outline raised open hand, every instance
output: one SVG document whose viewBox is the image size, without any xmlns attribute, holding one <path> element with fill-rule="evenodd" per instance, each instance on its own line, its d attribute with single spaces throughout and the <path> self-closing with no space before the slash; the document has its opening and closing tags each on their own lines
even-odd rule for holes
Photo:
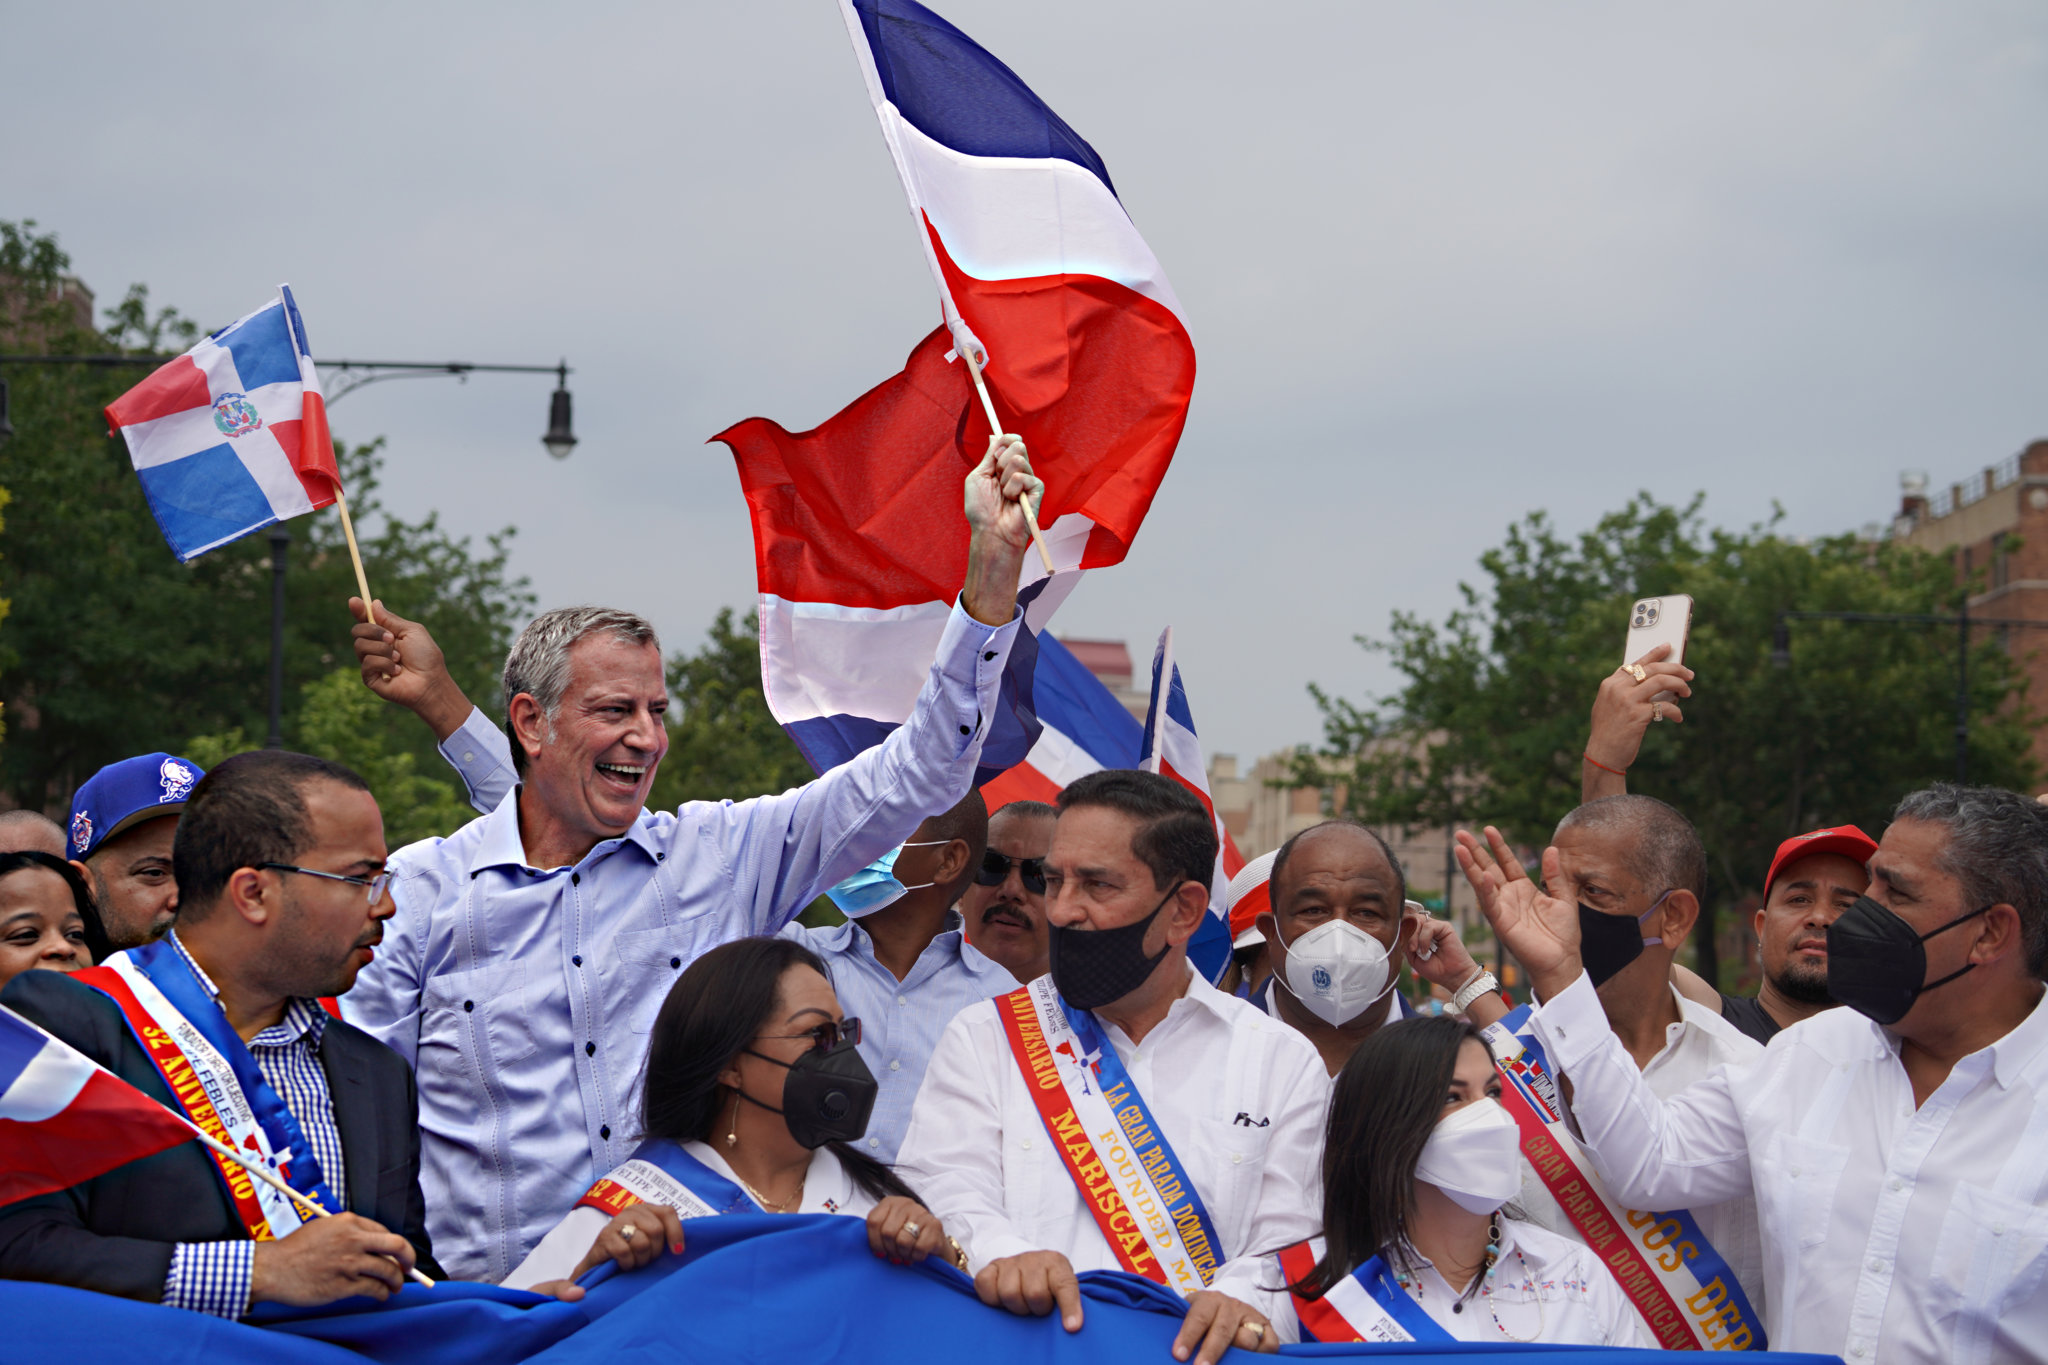
<svg viewBox="0 0 2048 1365">
<path fill-rule="evenodd" d="M 1458 833 L 1457 859 L 1479 897 L 1481 908 L 1503 944 L 1528 970 L 1538 999 L 1548 999 L 1571 983 L 1582 971 L 1577 905 L 1550 897 L 1523 873 L 1497 829 L 1488 825 L 1485 831 L 1490 852 L 1464 831 Z M 1547 847 L 1542 860 L 1546 884 L 1556 885 L 1562 880 L 1556 849 Z"/>
</svg>

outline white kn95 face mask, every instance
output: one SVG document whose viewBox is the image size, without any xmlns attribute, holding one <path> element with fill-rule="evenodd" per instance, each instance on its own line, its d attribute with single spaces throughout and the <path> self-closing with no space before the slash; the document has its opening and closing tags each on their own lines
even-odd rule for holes
<svg viewBox="0 0 2048 1365">
<path fill-rule="evenodd" d="M 1284 984 L 1315 1016 L 1338 1027 L 1357 1018 L 1391 990 L 1397 978 L 1385 947 L 1374 937 L 1343 918 L 1334 918 L 1306 932 L 1287 945 Z"/>
<path fill-rule="evenodd" d="M 1475 1214 L 1493 1213 L 1519 1192 L 1521 1184 L 1520 1133 L 1515 1118 L 1495 1100 L 1486 1097 L 1461 1108 L 1438 1122 L 1419 1157 L 1414 1177 L 1441 1190 L 1459 1206 Z"/>
</svg>

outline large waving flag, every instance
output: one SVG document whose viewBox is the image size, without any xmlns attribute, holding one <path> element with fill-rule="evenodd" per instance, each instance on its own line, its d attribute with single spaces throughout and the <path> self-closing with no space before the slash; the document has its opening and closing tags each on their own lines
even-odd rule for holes
<svg viewBox="0 0 2048 1365">
<path fill-rule="evenodd" d="M 902 371 L 811 432 L 793 433 L 761 417 L 714 436 L 732 447 L 754 526 L 765 700 L 813 766 L 822 772 L 877 742 L 908 716 L 965 573 L 967 538 L 960 488 L 991 437 L 959 348 L 987 357 L 986 377 L 1005 429 L 1021 434 L 1047 490 L 1040 516 L 1056 573 L 1030 560 L 1020 594 L 1027 613 L 983 751 L 984 778 L 1021 762 L 1040 736 L 1032 699 L 1033 640 L 1083 570 L 1123 560 L 1176 448 L 1193 386 L 1194 352 L 1170 286 L 1115 196 L 1100 158 L 1007 67 L 924 7 L 902 0 L 846 0 L 844 15 L 938 284 L 946 322 L 916 347 Z"/>
<path fill-rule="evenodd" d="M 182 562 L 264 527 L 335 503 L 340 482 L 316 370 L 290 288 L 280 285 L 279 298 L 198 342 L 190 351 L 166 363 L 105 410 L 112 431 L 124 436 L 147 500 L 170 547 Z"/>
<path fill-rule="evenodd" d="M 120 1166 L 192 1140 L 193 1134 L 178 1117 L 139 1090 L 6 1007 L 0 1005 L 0 1205 L 68 1188 Z"/>
<path fill-rule="evenodd" d="M 1150 700 L 1143 732 L 1143 768 L 1174 780 L 1193 794 L 1207 811 L 1218 836 L 1219 850 L 1211 885 L 1211 920 L 1190 944 L 1190 955 L 1203 960 L 1220 950 L 1226 961 L 1232 940 L 1229 891 L 1232 880 L 1246 864 L 1224 822 L 1216 814 L 1207 779 L 1205 759 L 1178 666 L 1173 657 L 1173 633 L 1171 625 L 1162 632 L 1154 653 Z"/>
</svg>

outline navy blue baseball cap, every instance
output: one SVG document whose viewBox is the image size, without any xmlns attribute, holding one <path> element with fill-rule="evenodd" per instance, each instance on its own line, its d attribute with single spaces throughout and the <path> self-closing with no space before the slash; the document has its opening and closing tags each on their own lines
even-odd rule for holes
<svg viewBox="0 0 2048 1365">
<path fill-rule="evenodd" d="M 179 814 L 204 770 L 190 761 L 167 753 L 159 752 L 127 759 L 106 766 L 81 786 L 73 798 L 69 827 L 69 845 L 72 858 L 86 859 L 107 840 L 146 820 Z"/>
</svg>

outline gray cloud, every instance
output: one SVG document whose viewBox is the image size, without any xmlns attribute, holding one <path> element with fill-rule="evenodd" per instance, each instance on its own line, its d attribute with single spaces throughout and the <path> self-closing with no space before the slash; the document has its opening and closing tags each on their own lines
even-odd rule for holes
<svg viewBox="0 0 2048 1365">
<path fill-rule="evenodd" d="M 1149 642 L 1169 604 L 1198 721 L 1211 748 L 1256 753 L 1317 734 L 1307 679 L 1356 695 L 1391 681 L 1349 638 L 1404 608 L 1440 615 L 1510 520 L 1541 506 L 1575 530 L 1642 487 L 1673 500 L 1703 488 L 1718 521 L 1747 524 L 1782 502 L 1793 532 L 1829 533 L 1886 515 L 1902 466 L 1956 479 L 2040 436 L 2048 227 L 2048 13 L 2021 0 L 1976 4 L 1291 3 L 940 0 L 938 7 L 1014 67 L 1100 150 L 1190 312 L 1202 369 L 1185 442 L 1129 564 L 1092 577 L 1062 612 L 1061 629 Z M 322 353 L 574 364 L 581 448 L 560 466 L 539 450 L 546 384 L 515 377 L 375 386 L 336 408 L 340 434 L 390 436 L 389 501 L 473 532 L 519 523 L 518 560 L 548 605 L 598 599 L 647 611 L 676 646 L 752 592 L 750 533 L 728 458 L 703 438 L 748 414 L 809 427 L 894 370 L 937 310 L 833 4 L 768 0 L 746 5 L 45 6 L 8 15 L 10 131 L 0 213 L 53 227 L 103 297 L 136 280 L 214 326 L 292 281 Z"/>
</svg>

